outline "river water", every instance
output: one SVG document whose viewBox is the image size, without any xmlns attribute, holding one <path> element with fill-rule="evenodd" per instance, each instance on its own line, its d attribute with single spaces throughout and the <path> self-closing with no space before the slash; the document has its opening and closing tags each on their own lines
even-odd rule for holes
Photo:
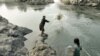
<svg viewBox="0 0 100 56">
<path fill-rule="evenodd" d="M 69 45 L 73 45 L 73 39 L 77 37 L 80 39 L 81 44 L 83 48 L 82 52 L 82 56 L 100 56 L 100 43 L 99 45 L 100 41 L 100 19 L 99 21 L 98 17 L 92 16 L 88 16 L 88 14 L 82 13 L 77 12 L 77 11 L 70 8 L 70 5 L 68 9 L 64 8 L 67 6 L 61 6 L 57 4 L 41 5 L 35 6 L 37 5 L 31 5 L 16 3 L 0 3 L 0 15 L 1 15 L 9 20 L 9 22 L 10 22 L 16 25 L 26 27 L 33 30 L 34 31 L 26 36 L 27 40 L 25 43 L 25 47 L 27 47 L 30 51 L 34 45 L 34 43 L 38 38 L 39 40 L 39 35 L 40 33 L 39 28 L 39 24 L 41 20 L 43 15 L 46 15 L 46 19 L 50 21 L 50 23 L 46 24 L 45 28 L 45 32 L 49 35 L 48 39 L 45 41 L 57 51 L 57 56 L 65 56 L 65 51 L 67 46 Z M 63 17 L 62 18 L 60 21 L 56 19 L 58 14 L 62 14 Z M 98 12 L 95 13 L 99 15 L 100 15 L 100 11 Z"/>
</svg>

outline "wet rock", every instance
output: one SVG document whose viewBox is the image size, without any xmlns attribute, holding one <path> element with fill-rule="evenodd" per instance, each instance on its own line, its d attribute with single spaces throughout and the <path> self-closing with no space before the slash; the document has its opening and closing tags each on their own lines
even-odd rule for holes
<svg viewBox="0 0 100 56">
<path fill-rule="evenodd" d="M 96 3 L 88 3 L 85 5 L 90 6 L 94 6 L 92 7 L 99 5 Z"/>
<path fill-rule="evenodd" d="M 17 0 L 15 1 L 22 2 L 26 2 L 28 0 Z"/>
<path fill-rule="evenodd" d="M 0 23 L 3 24 L 1 23 L 6 24 L 8 23 L 8 20 L 1 16 L 0 17 Z"/>
<path fill-rule="evenodd" d="M 21 50 L 16 51 L 15 56 L 23 56 L 21 55 L 25 56 L 29 56 L 29 53 L 27 48 L 23 47 L 22 49 L 21 47 Z"/>
<path fill-rule="evenodd" d="M 14 25 L 8 22 L 8 20 L 7 20 L 1 16 L 0 17 L 0 56 L 28 56 L 28 50 L 23 46 L 25 46 L 24 41 L 27 40 L 24 36 L 27 34 L 31 33 L 33 31 L 24 27 L 20 27 L 16 25 Z"/>
<path fill-rule="evenodd" d="M 29 3 L 35 5 L 43 5 L 55 2 L 52 0 L 30 0 Z"/>
<path fill-rule="evenodd" d="M 21 37 L 33 31 L 26 28 L 22 27 L 15 26 L 17 27 L 12 28 L 14 29 L 9 29 L 8 34 L 8 36 L 18 37 L 22 36 Z"/>
</svg>

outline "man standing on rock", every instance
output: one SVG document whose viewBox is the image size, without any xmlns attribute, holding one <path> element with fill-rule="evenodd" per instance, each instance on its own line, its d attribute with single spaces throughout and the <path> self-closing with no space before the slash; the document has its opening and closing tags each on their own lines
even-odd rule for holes
<svg viewBox="0 0 100 56">
<path fill-rule="evenodd" d="M 43 31 L 41 33 L 41 37 L 43 35 L 45 30 L 44 29 L 45 23 L 48 22 L 46 23 L 50 22 L 44 18 L 46 18 L 46 16 L 43 16 L 43 20 L 42 18 L 40 25 L 39 26 L 40 31 Z"/>
</svg>

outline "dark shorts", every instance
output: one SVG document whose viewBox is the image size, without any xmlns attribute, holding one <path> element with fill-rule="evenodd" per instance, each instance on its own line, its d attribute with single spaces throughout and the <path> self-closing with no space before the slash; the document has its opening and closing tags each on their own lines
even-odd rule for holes
<svg viewBox="0 0 100 56">
<path fill-rule="evenodd" d="M 40 31 L 44 31 L 44 28 L 40 27 Z"/>
<path fill-rule="evenodd" d="M 40 24 L 39 29 L 41 30 L 39 31 L 44 31 L 44 25 Z"/>
</svg>

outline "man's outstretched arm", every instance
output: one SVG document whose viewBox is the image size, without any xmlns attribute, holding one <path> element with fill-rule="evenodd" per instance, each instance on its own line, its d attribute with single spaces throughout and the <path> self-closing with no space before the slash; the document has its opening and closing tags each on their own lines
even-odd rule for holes
<svg viewBox="0 0 100 56">
<path fill-rule="evenodd" d="M 49 23 L 51 21 L 46 20 L 44 21 Z"/>
</svg>

